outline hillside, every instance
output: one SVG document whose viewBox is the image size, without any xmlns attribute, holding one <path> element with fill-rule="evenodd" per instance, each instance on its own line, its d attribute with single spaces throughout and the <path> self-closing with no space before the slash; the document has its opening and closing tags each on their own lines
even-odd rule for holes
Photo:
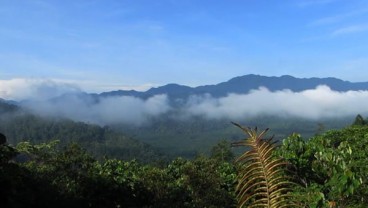
<svg viewBox="0 0 368 208">
<path fill-rule="evenodd" d="M 71 143 L 77 143 L 99 158 L 105 156 L 127 160 L 136 159 L 143 162 L 151 162 L 166 159 L 161 153 L 149 145 L 132 138 L 122 133 L 118 133 L 107 126 L 103 127 L 96 125 L 73 121 L 65 119 L 51 118 L 46 118 L 31 114 L 23 109 L 11 104 L 0 102 L 0 132 L 4 134 L 8 139 L 8 143 L 13 145 L 23 141 L 28 141 L 34 144 L 55 140 L 59 140 L 61 147 Z"/>
<path fill-rule="evenodd" d="M 337 129 L 350 124 L 358 113 L 365 114 L 365 109 L 348 107 L 342 102 L 340 108 L 329 110 L 329 106 L 323 106 L 315 111 L 314 100 L 305 99 L 311 103 L 296 102 L 295 107 L 291 105 L 301 97 L 296 93 L 291 93 L 315 88 L 321 85 L 328 85 L 332 91 L 311 91 L 310 93 L 321 93 L 322 103 L 331 103 L 325 93 L 335 94 L 352 90 L 368 90 L 368 82 L 356 83 L 341 80 L 334 78 L 296 78 L 291 76 L 271 77 L 256 75 L 246 75 L 233 78 L 228 81 L 212 85 L 193 87 L 171 84 L 150 89 L 144 92 L 131 91 L 116 91 L 93 94 L 84 92 L 78 93 L 69 93 L 44 101 L 23 100 L 17 103 L 3 100 L 0 104 L 1 121 L 0 130 L 7 134 L 11 142 L 36 139 L 40 141 L 55 139 L 80 142 L 86 147 L 100 155 L 109 154 L 114 156 L 131 158 L 142 151 L 151 152 L 153 147 L 167 154 L 178 156 L 193 157 L 200 153 L 208 153 L 212 146 L 224 139 L 232 141 L 240 138 L 241 134 L 229 123 L 233 121 L 249 126 L 257 126 L 261 128 L 270 128 L 277 139 L 283 139 L 294 132 L 298 132 L 308 137 L 330 129 Z M 287 89 L 278 104 L 266 96 L 273 96 L 272 92 Z M 259 91 L 256 97 L 245 97 L 261 87 L 267 87 L 269 91 Z M 22 113 L 14 117 L 5 117 L 7 112 L 18 111 Z M 349 109 L 353 110 L 341 116 L 333 116 Z M 318 116 L 327 112 L 328 117 Z M 228 96 L 235 93 L 241 96 Z M 289 109 L 294 110 L 290 114 Z"/>
</svg>

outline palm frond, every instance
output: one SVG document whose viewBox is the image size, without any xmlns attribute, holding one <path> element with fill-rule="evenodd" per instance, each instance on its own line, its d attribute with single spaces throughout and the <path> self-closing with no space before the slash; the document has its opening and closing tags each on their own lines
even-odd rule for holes
<svg viewBox="0 0 368 208">
<path fill-rule="evenodd" d="M 238 202 L 238 207 L 263 207 L 270 208 L 293 207 L 299 207 L 297 204 L 293 203 L 291 194 L 290 196 L 292 182 L 289 181 L 284 171 L 284 167 L 286 164 L 281 158 L 277 158 L 273 155 L 273 151 L 276 147 L 271 138 L 266 140 L 262 137 L 267 133 L 268 129 L 265 130 L 258 134 L 257 132 L 257 128 L 251 129 L 253 128 L 244 127 L 236 123 L 232 123 L 241 129 L 249 137 L 242 141 L 233 143 L 233 146 L 248 146 L 250 149 L 237 158 L 235 162 L 240 165 L 241 169 L 238 175 L 238 183 L 236 187 Z"/>
</svg>

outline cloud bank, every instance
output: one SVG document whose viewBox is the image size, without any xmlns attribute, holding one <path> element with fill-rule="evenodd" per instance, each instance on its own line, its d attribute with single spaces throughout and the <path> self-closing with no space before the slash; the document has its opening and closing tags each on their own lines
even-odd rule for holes
<svg viewBox="0 0 368 208">
<path fill-rule="evenodd" d="M 27 99 L 22 105 L 35 113 L 45 116 L 61 117 L 79 121 L 105 125 L 121 123 L 139 125 L 146 123 L 153 118 L 172 112 L 177 119 L 190 118 L 196 116 L 202 116 L 208 119 L 220 119 L 239 120 L 264 115 L 287 117 L 291 116 L 309 119 L 335 118 L 355 115 L 359 114 L 368 115 L 368 91 L 355 91 L 339 92 L 331 90 L 328 86 L 318 86 L 317 88 L 298 92 L 287 90 L 272 92 L 262 87 L 247 94 L 230 94 L 224 97 L 216 98 L 208 94 L 192 96 L 180 102 L 180 107 L 174 107 L 167 95 L 156 95 L 146 99 L 129 96 L 102 97 L 96 98 L 90 95 L 80 93 L 79 88 L 75 85 L 46 80 L 18 80 L 0 81 L 0 97 L 7 99 L 14 99 L 18 100 Z M 49 99 L 56 97 L 58 99 Z"/>
<path fill-rule="evenodd" d="M 146 123 L 151 117 L 160 116 L 160 115 L 169 111 L 170 107 L 168 103 L 168 99 L 166 95 L 157 95 L 145 100 L 131 96 L 111 97 L 98 99 L 97 101 L 88 96 L 82 97 L 77 94 L 71 94 L 55 101 L 40 101 L 23 103 L 25 107 L 40 115 L 45 116 L 60 117 L 74 120 L 102 125 L 116 124 L 121 123 L 139 125 Z"/>
<path fill-rule="evenodd" d="M 334 118 L 355 115 L 359 113 L 368 113 L 368 91 L 357 91 L 339 92 L 331 90 L 328 86 L 319 86 L 315 89 L 307 90 L 300 92 L 294 92 L 287 90 L 272 92 L 265 88 L 254 90 L 247 94 L 229 94 L 228 96 L 220 98 L 214 98 L 210 96 L 193 96 L 187 101 L 186 112 L 191 115 L 202 115 L 210 119 L 218 119 L 222 118 L 239 119 L 257 116 L 258 115 L 270 115 L 286 117 L 288 116 L 299 117 L 309 119 Z"/>
<path fill-rule="evenodd" d="M 76 84 L 72 84 L 50 79 L 25 79 L 17 78 L 19 79 L 0 80 L 0 98 L 11 100 L 25 100 L 29 99 L 36 100 L 46 100 L 55 97 L 59 96 L 65 93 L 76 92 L 80 92 L 80 88 Z"/>
<path fill-rule="evenodd" d="M 34 113 L 38 114 L 42 116 L 67 118 L 72 120 L 105 125 L 119 123 L 126 123 L 138 125 L 145 123 L 149 118 L 158 116 L 169 111 L 170 107 L 167 95 L 157 95 L 145 100 L 138 98 L 129 96 L 115 97 L 108 97 L 96 99 L 89 95 L 83 94 L 76 83 L 66 83 L 61 81 L 46 79 L 13 79 L 11 80 L 0 80 L 0 98 L 11 100 L 19 101 L 23 107 L 30 110 Z"/>
</svg>

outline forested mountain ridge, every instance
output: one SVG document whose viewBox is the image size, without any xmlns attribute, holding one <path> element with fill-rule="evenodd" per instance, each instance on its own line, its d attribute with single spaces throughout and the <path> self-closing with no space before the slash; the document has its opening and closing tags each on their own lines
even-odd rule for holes
<svg viewBox="0 0 368 208">
<path fill-rule="evenodd" d="M 0 103 L 6 111 L 14 111 L 19 110 L 24 114 L 29 106 L 33 107 L 32 116 L 28 115 L 19 116 L 5 124 L 3 119 L 0 129 L 5 129 L 6 125 L 10 126 L 5 132 L 8 136 L 10 141 L 16 141 L 35 138 L 46 140 L 56 133 L 54 137 L 58 139 L 62 138 L 52 123 L 63 124 L 67 129 L 75 124 L 82 131 L 91 127 L 90 132 L 101 132 L 96 134 L 82 137 L 85 145 L 98 145 L 98 152 L 103 150 L 101 141 L 96 135 L 105 135 L 104 126 L 109 126 L 109 131 L 117 132 L 125 138 L 133 138 L 158 148 L 163 152 L 179 156 L 193 157 L 199 153 L 206 152 L 221 139 L 238 139 L 239 135 L 236 129 L 229 125 L 230 121 L 245 123 L 250 126 L 270 127 L 277 140 L 281 139 L 296 131 L 309 137 L 324 130 L 340 128 L 350 123 L 353 118 L 354 114 L 335 118 L 311 120 L 297 114 L 292 116 L 266 115 L 261 113 L 269 107 L 261 108 L 262 112 L 252 116 L 239 111 L 238 115 L 246 115 L 241 117 L 215 117 L 207 116 L 205 106 L 212 105 L 214 114 L 223 109 L 216 104 L 222 102 L 233 103 L 229 106 L 224 106 L 228 110 L 234 111 L 241 104 L 231 99 L 219 100 L 230 93 L 245 94 L 262 86 L 271 91 L 275 91 L 287 89 L 296 92 L 309 89 L 314 89 L 320 85 L 326 85 L 336 91 L 359 90 L 368 90 L 368 82 L 355 83 L 333 78 L 296 78 L 291 76 L 271 77 L 256 75 L 246 75 L 233 78 L 228 81 L 213 85 L 191 87 L 175 84 L 170 84 L 150 89 L 144 92 L 132 91 L 114 91 L 97 94 L 84 92 L 65 94 L 40 103 L 25 100 L 13 105 L 16 102 L 3 100 Z M 218 101 L 209 99 L 198 103 L 203 104 L 199 109 L 195 100 L 192 104 L 190 99 L 192 95 L 198 95 L 200 100 L 205 94 L 213 98 L 220 97 Z M 66 134 L 69 141 L 82 141 L 71 134 L 74 130 Z M 164 99 L 149 101 L 152 96 L 166 94 Z M 22 122 L 30 127 L 19 130 L 18 122 Z M 46 122 L 42 116 L 48 116 L 53 117 Z M 89 125 L 85 123 L 92 123 L 100 126 Z M 38 135 L 31 133 L 39 131 Z M 111 149 L 116 147 L 111 143 Z M 138 119 L 138 126 L 134 122 Z M 53 133 L 46 132 L 47 129 Z M 307 114 L 301 111 L 300 114 Z"/>
<path fill-rule="evenodd" d="M 184 119 L 176 118 L 177 111 L 171 110 L 166 113 L 151 117 L 144 117 L 146 125 L 133 125 L 130 123 L 121 123 L 109 124 L 107 129 L 106 125 L 90 125 L 87 121 L 79 122 L 73 121 L 66 116 L 63 112 L 45 118 L 37 114 L 37 112 L 30 113 L 22 107 L 22 103 L 18 106 L 2 101 L 0 105 L 3 105 L 3 109 L 18 111 L 18 116 L 10 118 L 5 118 L 7 113 L 0 115 L 0 131 L 4 132 L 12 143 L 35 138 L 40 142 L 56 139 L 63 141 L 72 141 L 80 143 L 89 150 L 91 150 L 99 155 L 107 153 L 111 156 L 121 158 L 131 158 L 137 155 L 141 155 L 143 160 L 150 159 L 150 154 L 144 154 L 145 152 L 156 154 L 157 152 L 152 150 L 151 146 L 158 149 L 166 154 L 177 156 L 182 156 L 188 158 L 192 158 L 201 153 L 208 153 L 211 147 L 217 143 L 220 139 L 235 140 L 240 138 L 241 134 L 231 125 L 229 125 L 231 121 L 244 123 L 250 126 L 258 126 L 262 128 L 270 128 L 277 139 L 282 139 L 296 131 L 308 137 L 325 130 L 341 128 L 351 122 L 353 117 L 345 117 L 337 119 L 311 120 L 295 117 L 284 117 L 261 115 L 236 119 L 225 118 L 219 119 L 209 119 L 200 115 Z M 69 100 L 74 101 L 77 96 L 77 101 L 82 101 L 86 103 L 83 107 L 92 106 L 100 101 L 101 95 L 95 94 L 81 93 L 79 94 L 67 94 L 50 100 L 50 105 L 56 104 L 62 100 L 62 104 L 56 105 L 53 112 L 60 111 L 59 107 L 64 108 L 65 102 Z M 178 86 L 171 84 L 171 93 L 175 93 Z M 119 114 L 115 108 L 110 108 L 114 115 Z M 184 94 L 188 87 L 179 87 Z M 126 111 L 133 112 L 137 110 L 134 107 Z M 93 115 L 93 111 L 88 111 L 88 115 Z M 76 113 L 83 110 L 84 109 L 76 109 Z M 122 118 L 127 114 L 121 113 Z M 67 129 L 64 133 L 60 129 Z M 114 107 L 119 108 L 118 103 Z M 156 91 L 158 94 L 162 91 Z M 115 132 L 113 135 L 109 132 Z M 96 108 L 88 108 L 92 110 Z"/>
<path fill-rule="evenodd" d="M 144 92 L 141 92 L 133 90 L 125 91 L 127 90 L 120 90 L 108 92 L 104 92 L 94 96 L 100 96 L 104 97 L 113 96 L 133 96 L 141 98 L 147 98 L 155 95 L 166 94 L 171 98 L 185 98 L 191 95 L 209 94 L 214 97 L 218 97 L 225 96 L 230 93 L 246 94 L 251 90 L 257 89 L 260 87 L 265 87 L 271 91 L 275 91 L 288 89 L 294 92 L 299 92 L 304 90 L 313 89 L 320 85 L 328 85 L 332 90 L 337 91 L 362 90 L 368 90 L 368 82 L 354 82 L 344 81 L 340 79 L 330 77 L 328 78 L 298 78 L 288 75 L 277 77 L 273 77 L 250 74 L 247 75 L 236 77 L 224 82 L 212 85 L 207 85 L 195 87 L 190 87 L 177 84 L 168 84 L 163 86 L 152 88 Z"/>
<path fill-rule="evenodd" d="M 0 183 L 6 189 L 0 189 L 1 200 L 10 207 L 64 207 L 236 207 L 236 193 L 242 190 L 234 189 L 234 181 L 242 167 L 232 163 L 233 155 L 229 144 L 242 139 L 245 135 L 233 132 L 232 125 L 224 120 L 209 120 L 197 117 L 191 120 L 182 121 L 163 116 L 153 119 L 151 125 L 130 129 L 126 127 L 119 134 L 116 130 L 122 126 L 105 127 L 58 118 L 46 118 L 31 114 L 21 107 L 0 101 L 0 132 L 5 134 L 12 145 L 8 145 L 3 134 L 0 142 Z M 276 138 L 281 140 L 275 152 L 290 163 L 290 173 L 295 173 L 295 179 L 300 186 L 290 189 L 299 204 L 304 207 L 364 207 L 367 202 L 367 169 L 365 158 L 367 158 L 367 119 L 358 114 L 352 126 L 343 129 L 324 132 L 326 125 L 303 120 L 262 116 L 244 122 L 248 125 L 254 125 L 258 122 L 262 124 L 260 130 L 270 125 L 276 129 Z M 168 149 L 185 156 L 195 158 L 192 160 L 178 158 L 170 162 L 159 154 L 150 146 L 129 137 L 124 132 L 140 137 L 146 134 L 147 142 L 167 145 Z M 308 131 L 314 135 L 308 140 L 303 139 L 300 135 L 292 132 Z M 203 154 L 208 146 L 212 146 L 210 157 Z M 59 149 L 53 139 L 59 140 L 63 147 Z M 98 157 L 92 156 L 89 152 L 95 153 Z M 144 165 L 136 160 L 149 163 Z M 286 129 L 291 132 L 279 132 Z M 78 145 L 87 148 L 87 152 Z M 256 190 L 252 195 L 259 195 Z"/>
<path fill-rule="evenodd" d="M 246 207 L 254 201 L 250 200 L 244 201 L 243 197 L 261 196 L 266 197 L 263 190 L 253 184 L 259 185 L 259 175 L 253 174 L 248 174 L 251 184 L 242 184 L 243 173 L 247 173 L 266 169 L 265 167 L 234 165 L 229 143 L 225 142 L 220 143 L 212 149 L 210 157 L 200 156 L 192 160 L 178 158 L 160 166 L 139 163 L 135 160 L 125 161 L 105 158 L 98 160 L 77 145 L 73 144 L 61 149 L 57 149 L 54 142 L 35 145 L 27 142 L 22 142 L 14 147 L 7 145 L 5 136 L 0 134 L 1 141 L 0 146 L 0 198 L 5 207 L 151 207 L 181 207 L 185 208 L 208 207 Z M 348 207 L 364 208 L 368 201 L 367 180 L 368 126 L 354 123 L 354 125 L 340 130 L 329 131 L 306 140 L 296 133 L 284 139 L 280 145 L 263 152 L 273 158 L 271 164 L 277 164 L 268 169 L 272 169 L 282 164 L 287 165 L 269 174 L 270 177 L 282 180 L 277 182 L 272 191 L 278 193 L 285 193 L 287 198 L 276 198 L 272 203 L 292 202 L 291 207 L 313 207 L 317 208 Z M 253 163 L 256 158 L 245 160 L 243 155 L 258 156 L 253 152 L 245 151 L 239 158 Z M 260 147 L 264 144 L 272 144 L 268 137 L 259 137 Z M 248 142 L 252 137 L 246 138 L 232 145 Z M 249 195 L 242 194 L 244 189 Z M 264 182 L 270 184 L 276 180 Z M 288 184 L 289 179 L 294 182 Z M 281 179 L 284 175 L 287 179 Z"/>
<path fill-rule="evenodd" d="M 57 118 L 46 118 L 32 114 L 21 108 L 15 105 L 0 101 L 0 132 L 6 135 L 10 144 L 16 144 L 23 141 L 27 141 L 36 144 L 53 140 L 59 140 L 61 147 L 71 143 L 76 143 L 85 148 L 96 156 L 101 157 L 105 156 L 127 160 L 136 159 L 142 162 L 151 162 L 165 159 L 164 155 L 149 145 L 128 136 L 120 132 L 115 131 L 106 126 L 103 127 L 96 125 L 72 121 L 72 120 Z"/>
</svg>

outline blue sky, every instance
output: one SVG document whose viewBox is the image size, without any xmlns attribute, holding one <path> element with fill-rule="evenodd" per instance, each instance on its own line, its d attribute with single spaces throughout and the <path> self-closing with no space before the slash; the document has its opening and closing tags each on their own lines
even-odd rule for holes
<svg viewBox="0 0 368 208">
<path fill-rule="evenodd" d="M 298 77 L 335 77 L 352 81 L 368 81 L 368 1 L 363 0 L 190 0 L 23 0 L 0 0 L 0 81 L 18 79 L 49 79 L 72 84 L 76 83 L 89 92 L 98 92 L 116 89 L 139 89 L 171 83 L 176 83 L 193 86 L 223 82 L 233 77 L 252 73 L 270 76 L 277 76 L 288 74 Z"/>
</svg>

